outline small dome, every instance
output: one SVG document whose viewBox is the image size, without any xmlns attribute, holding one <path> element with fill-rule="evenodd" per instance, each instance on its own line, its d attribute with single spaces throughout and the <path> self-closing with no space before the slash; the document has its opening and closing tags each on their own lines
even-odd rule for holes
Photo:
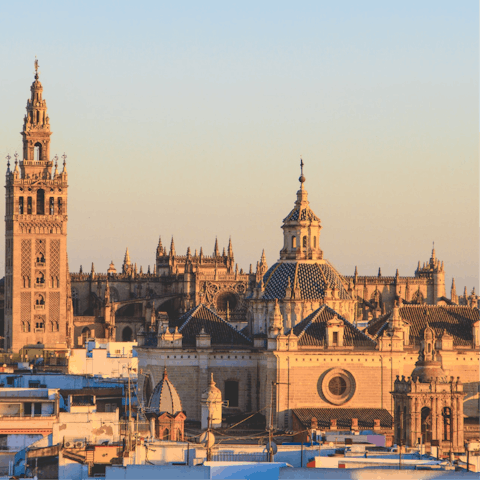
<svg viewBox="0 0 480 480">
<path fill-rule="evenodd" d="M 446 373 L 442 368 L 440 362 L 435 361 L 421 362 L 420 361 L 416 363 L 416 366 L 411 375 L 412 378 L 415 382 L 417 377 L 420 383 L 429 383 L 437 378 L 441 382 L 446 381 Z"/>
<path fill-rule="evenodd" d="M 157 384 L 151 396 L 148 408 L 149 412 L 157 415 L 158 416 L 164 413 L 168 413 L 175 416 L 178 413 L 183 411 L 181 401 L 177 390 L 168 378 L 166 367 L 165 369 L 162 380 Z"/>
</svg>

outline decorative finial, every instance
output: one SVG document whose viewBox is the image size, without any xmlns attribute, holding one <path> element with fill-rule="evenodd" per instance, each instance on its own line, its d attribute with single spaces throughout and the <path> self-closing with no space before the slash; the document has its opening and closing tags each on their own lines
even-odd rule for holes
<svg viewBox="0 0 480 480">
<path fill-rule="evenodd" d="M 305 181 L 305 177 L 303 173 L 303 167 L 304 165 L 302 157 L 300 157 L 301 176 L 299 178 L 300 183 L 302 183 L 302 185 Z"/>
<path fill-rule="evenodd" d="M 63 165 L 65 168 L 66 162 L 67 155 L 64 153 L 61 158 L 63 159 Z"/>
<path fill-rule="evenodd" d="M 18 156 L 19 156 L 17 152 L 16 151 L 14 155 L 15 159 L 15 163 L 17 164 L 18 160 Z"/>
<path fill-rule="evenodd" d="M 38 73 L 39 65 L 38 60 L 36 56 L 35 57 L 34 65 L 35 69 L 35 78 L 38 79 L 38 77 L 39 71 Z"/>
<path fill-rule="evenodd" d="M 7 166 L 9 170 L 10 167 L 10 159 L 11 157 L 8 153 L 6 157 L 7 159 Z"/>
</svg>

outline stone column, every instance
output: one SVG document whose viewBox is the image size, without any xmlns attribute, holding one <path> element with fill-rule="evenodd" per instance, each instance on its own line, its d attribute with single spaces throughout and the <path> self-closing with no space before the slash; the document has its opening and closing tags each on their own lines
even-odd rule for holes
<svg viewBox="0 0 480 480">
<path fill-rule="evenodd" d="M 463 410 L 463 395 L 459 395 L 456 400 L 457 400 L 458 408 L 457 410 L 458 414 L 457 416 L 458 420 L 458 444 L 459 448 L 463 450 L 464 446 L 464 431 Z"/>
<path fill-rule="evenodd" d="M 443 439 L 443 423 L 441 413 L 441 403 L 438 397 L 435 399 L 436 411 L 436 424 L 437 428 L 436 430 L 437 434 L 436 438 L 440 441 L 440 446 Z"/>
<path fill-rule="evenodd" d="M 421 420 L 421 409 L 419 404 L 419 400 L 417 397 L 415 400 L 415 442 L 416 444 L 418 438 L 421 437 L 422 433 Z"/>
<path fill-rule="evenodd" d="M 458 414 L 458 410 L 456 407 L 456 399 L 452 394 L 451 401 L 451 436 L 452 440 L 453 448 L 455 451 L 457 444 L 458 446 L 458 420 L 457 422 Z"/>
<path fill-rule="evenodd" d="M 431 397 L 431 405 L 430 409 L 431 423 L 431 440 L 435 440 L 438 439 L 437 434 L 437 425 L 436 404 L 436 399 L 435 397 Z"/>
</svg>

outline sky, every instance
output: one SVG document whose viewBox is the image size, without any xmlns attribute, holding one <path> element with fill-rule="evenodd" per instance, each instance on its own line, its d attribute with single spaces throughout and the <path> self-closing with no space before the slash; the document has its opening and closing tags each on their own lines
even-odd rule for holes
<svg viewBox="0 0 480 480">
<path fill-rule="evenodd" d="M 205 255 L 212 253 L 216 236 L 222 248 L 231 236 L 238 267 L 247 270 L 265 252 L 269 266 L 277 260 L 283 243 L 281 222 L 293 207 L 298 187 L 300 155 L 305 163 L 306 187 L 312 209 L 323 222 L 320 244 L 326 258 L 343 274 L 376 275 L 380 266 L 384 275 L 413 275 L 418 261 L 428 261 L 434 241 L 437 256 L 445 263 L 447 293 L 454 276 L 459 293 L 479 287 L 479 60 L 478 1 L 449 1 L 264 1 L 218 2 L 113 1 L 51 2 L 3 2 L 0 8 L 0 101 L 0 159 L 22 149 L 20 133 L 37 55 L 52 128 L 51 155 L 66 153 L 69 178 L 68 223 L 68 252 L 71 271 L 88 270 L 93 261 L 97 272 L 106 272 L 111 259 L 119 269 L 127 246 L 137 266 L 153 266 L 159 234 L 167 247 L 173 234 L 178 255 L 203 247 Z M 4 271 L 4 244 L 0 245 L 0 269 Z"/>
</svg>

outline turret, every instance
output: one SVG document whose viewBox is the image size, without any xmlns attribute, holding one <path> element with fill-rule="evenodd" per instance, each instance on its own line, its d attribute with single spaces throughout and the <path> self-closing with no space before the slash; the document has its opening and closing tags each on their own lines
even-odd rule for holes
<svg viewBox="0 0 480 480">
<path fill-rule="evenodd" d="M 220 256 L 220 253 L 218 245 L 218 240 L 216 237 L 215 242 L 213 256 L 216 257 Z"/>
<path fill-rule="evenodd" d="M 301 159 L 300 165 L 301 169 L 300 184 L 300 188 L 297 192 L 297 198 L 294 208 L 283 221 L 282 229 L 284 230 L 284 245 L 280 253 L 281 260 L 308 259 L 323 259 L 323 253 L 319 245 L 320 232 L 321 228 L 320 220 L 310 208 L 308 200 L 308 194 L 304 186 L 305 181 L 305 177 L 303 173 L 303 160 Z"/>
</svg>

